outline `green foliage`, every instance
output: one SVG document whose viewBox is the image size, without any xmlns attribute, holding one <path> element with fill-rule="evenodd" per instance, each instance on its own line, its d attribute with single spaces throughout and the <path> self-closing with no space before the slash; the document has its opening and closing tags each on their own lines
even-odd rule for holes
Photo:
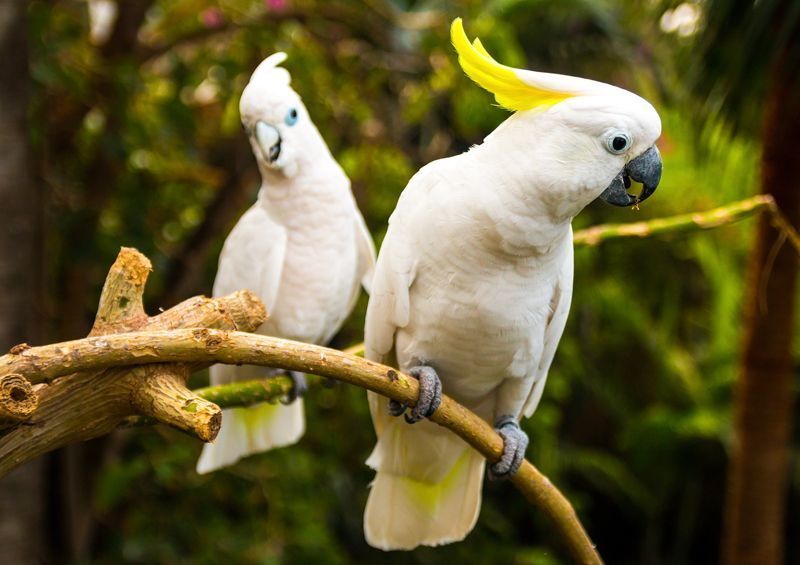
<svg viewBox="0 0 800 565">
<path fill-rule="evenodd" d="M 179 280 L 188 294 L 210 291 L 218 251 L 227 229 L 254 197 L 258 178 L 238 121 L 238 98 L 255 64 L 275 50 L 286 50 L 294 85 L 348 176 L 378 244 L 397 198 L 411 175 L 424 164 L 476 144 L 507 115 L 459 71 L 448 38 L 448 22 L 458 14 L 501 60 L 519 66 L 584 75 L 646 93 L 662 112 L 665 176 L 659 191 L 638 213 L 596 204 L 575 220 L 576 228 L 607 221 L 630 221 L 709 208 L 752 194 L 759 146 L 746 139 L 731 140 L 718 122 L 710 121 L 702 145 L 684 105 L 678 103 L 687 41 L 659 32 L 660 3 L 596 0 L 374 1 L 159 0 L 150 9 L 136 44 L 112 58 L 88 43 L 85 3 L 31 1 L 32 74 L 36 83 L 31 134 L 47 196 L 51 341 L 76 337 L 88 328 L 105 271 L 121 245 L 134 245 L 153 259 L 155 269 L 148 297 L 153 309 Z M 619 241 L 577 251 L 573 310 L 539 410 L 524 426 L 531 436 L 530 458 L 568 494 L 608 563 L 706 563 L 716 561 L 731 389 L 738 350 L 743 267 L 752 221 L 710 232 L 649 240 Z M 487 483 L 480 521 L 466 542 L 437 549 L 424 548 L 409 554 L 383 554 L 365 546 L 360 521 L 372 473 L 363 464 L 374 441 L 363 390 L 339 386 L 314 389 L 307 400 L 309 429 L 300 445 L 251 458 L 231 468 L 205 477 L 193 472 L 200 445 L 170 430 L 130 430 L 116 440 L 124 446 L 93 488 L 93 512 L 99 525 L 88 560 L 94 563 L 435 563 L 439 562 L 561 564 L 563 555 L 545 521 L 507 484 Z M 204 245 L 194 245 L 217 199 L 234 208 Z M 365 297 L 333 345 L 342 347 L 361 340 Z M 194 273 L 183 268 L 188 259 L 202 265 Z"/>
<path fill-rule="evenodd" d="M 755 2 L 747 0 L 710 0 L 706 9 L 705 30 L 691 54 L 692 61 L 688 84 L 702 103 L 701 110 L 711 121 L 722 115 L 736 130 L 758 131 L 764 106 L 753 101 L 763 98 L 768 88 L 769 72 L 779 58 L 786 58 L 786 68 L 800 69 L 800 46 L 795 35 L 800 27 L 800 3 L 792 0 L 763 0 Z M 795 72 L 794 80 L 796 85 L 797 77 Z"/>
</svg>

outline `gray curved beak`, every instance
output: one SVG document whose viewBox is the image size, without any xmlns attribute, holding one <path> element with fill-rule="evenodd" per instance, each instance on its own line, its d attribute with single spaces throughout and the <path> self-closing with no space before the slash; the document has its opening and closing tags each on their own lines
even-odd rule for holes
<svg viewBox="0 0 800 565">
<path fill-rule="evenodd" d="M 257 121 L 254 133 L 257 142 L 261 150 L 263 156 L 267 163 L 272 164 L 278 159 L 281 151 L 281 144 L 282 140 L 280 134 L 276 128 L 262 121 Z"/>
<path fill-rule="evenodd" d="M 658 148 L 654 145 L 643 153 L 630 161 L 625 166 L 600 196 L 605 202 L 618 206 L 631 206 L 636 205 L 645 200 L 655 191 L 660 181 L 662 170 L 662 162 Z M 641 192 L 638 196 L 630 194 L 626 191 L 631 186 L 631 180 L 642 183 L 643 187 Z"/>
</svg>

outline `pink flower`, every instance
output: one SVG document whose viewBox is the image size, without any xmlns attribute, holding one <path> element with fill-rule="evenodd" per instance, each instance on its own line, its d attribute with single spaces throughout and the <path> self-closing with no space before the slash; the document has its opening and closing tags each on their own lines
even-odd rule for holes
<svg viewBox="0 0 800 565">
<path fill-rule="evenodd" d="M 222 26 L 224 22 L 224 17 L 220 9 L 212 7 L 205 10 L 200 14 L 200 20 L 205 27 L 212 29 L 217 28 Z"/>
<path fill-rule="evenodd" d="M 285 10 L 288 5 L 288 0 L 265 0 L 265 5 L 268 10 L 276 12 L 280 12 Z"/>
</svg>

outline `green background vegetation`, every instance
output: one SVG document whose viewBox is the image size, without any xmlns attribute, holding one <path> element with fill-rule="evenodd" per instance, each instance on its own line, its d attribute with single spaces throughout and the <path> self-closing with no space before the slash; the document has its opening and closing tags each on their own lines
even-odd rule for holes
<svg viewBox="0 0 800 565">
<path fill-rule="evenodd" d="M 346 173 L 378 244 L 404 184 L 421 165 L 478 144 L 507 115 L 459 70 L 448 36 L 449 20 L 460 15 L 498 60 L 517 66 L 583 76 L 620 85 L 650 98 L 663 117 L 664 179 L 656 194 L 639 212 L 594 204 L 575 220 L 576 228 L 703 210 L 754 194 L 760 148 L 755 130 L 717 114 L 713 92 L 693 97 L 688 89 L 707 73 L 694 55 L 698 36 L 665 31 L 659 26 L 664 12 L 679 3 L 662 1 L 550 0 L 443 1 L 159 0 L 150 8 L 138 35 L 119 52 L 89 43 L 86 3 L 34 1 L 29 7 L 32 91 L 31 135 L 44 196 L 47 342 L 78 337 L 88 331 L 105 272 L 121 245 L 137 247 L 154 261 L 147 302 L 151 312 L 197 293 L 209 293 L 223 237 L 258 190 L 257 170 L 239 123 L 238 100 L 253 68 L 270 52 L 286 50 L 293 84 Z M 750 220 L 706 233 L 613 242 L 576 251 L 575 292 L 571 316 L 539 410 L 524 426 L 532 439 L 528 457 L 566 493 L 608 563 L 711 563 L 718 560 L 725 472 L 731 439 L 732 385 L 737 375 L 745 262 L 755 224 Z M 307 398 L 308 432 L 299 445 L 251 458 L 230 469 L 200 477 L 193 470 L 201 446 L 195 440 L 164 428 L 128 430 L 80 449 L 83 512 L 91 524 L 81 541 L 61 541 L 78 563 L 132 563 L 562 563 L 563 555 L 546 521 L 507 484 L 486 483 L 480 521 L 465 543 L 387 556 L 364 543 L 360 521 L 372 473 L 363 465 L 374 439 L 363 391 L 347 386 L 314 389 Z M 333 346 L 343 347 L 361 341 L 364 298 Z M 794 469 L 789 500 L 790 524 L 797 520 L 798 473 Z M 756 88 L 746 106 L 757 115 L 761 104 Z"/>
</svg>

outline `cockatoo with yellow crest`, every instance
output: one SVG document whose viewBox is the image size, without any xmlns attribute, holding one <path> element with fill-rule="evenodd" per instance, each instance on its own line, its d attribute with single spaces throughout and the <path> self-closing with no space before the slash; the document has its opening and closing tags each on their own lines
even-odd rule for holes
<svg viewBox="0 0 800 565">
<path fill-rule="evenodd" d="M 270 316 L 257 333 L 316 344 L 328 344 L 354 307 L 362 285 L 368 289 L 375 262 L 374 245 L 351 192 L 349 180 L 330 152 L 297 93 L 291 88 L 289 72 L 278 65 L 286 59 L 285 53 L 275 53 L 263 61 L 254 72 L 240 99 L 240 114 L 262 177 L 262 184 L 255 204 L 243 215 L 227 238 L 220 256 L 213 294 L 218 297 L 245 288 L 260 296 Z M 304 374 L 290 373 L 295 386 L 287 404 L 261 404 L 251 407 L 224 410 L 221 430 L 214 444 L 205 445 L 196 470 L 202 474 L 231 464 L 247 455 L 294 443 L 303 435 L 305 425 L 302 400 L 297 397 L 305 387 Z M 264 370 L 257 367 L 217 365 L 209 370 L 212 384 L 264 377 Z"/>
<path fill-rule="evenodd" d="M 485 460 L 453 433 L 426 420 L 438 407 L 443 391 L 492 424 L 504 440 L 503 458 L 489 466 L 489 475 L 498 478 L 514 475 L 524 458 L 529 439 L 519 426 L 519 418 L 532 416 L 541 398 L 549 369 L 566 322 L 572 294 L 573 250 L 571 220 L 596 197 L 618 206 L 632 206 L 648 198 L 660 183 L 661 161 L 655 143 L 661 132 L 660 118 L 650 103 L 626 90 L 586 79 L 512 68 L 496 62 L 478 41 L 470 43 L 459 18 L 452 23 L 451 36 L 462 67 L 469 77 L 494 95 L 500 106 L 515 112 L 479 145 L 460 155 L 432 162 L 415 174 L 399 199 L 378 257 L 366 321 L 365 344 L 368 359 L 393 364 L 420 380 L 420 397 L 413 409 L 369 393 L 370 407 L 378 441 L 367 462 L 376 472 L 365 511 L 365 536 L 370 545 L 386 550 L 442 545 L 465 538 L 479 515 Z M 638 196 L 627 192 L 632 180 L 643 184 Z"/>
</svg>

